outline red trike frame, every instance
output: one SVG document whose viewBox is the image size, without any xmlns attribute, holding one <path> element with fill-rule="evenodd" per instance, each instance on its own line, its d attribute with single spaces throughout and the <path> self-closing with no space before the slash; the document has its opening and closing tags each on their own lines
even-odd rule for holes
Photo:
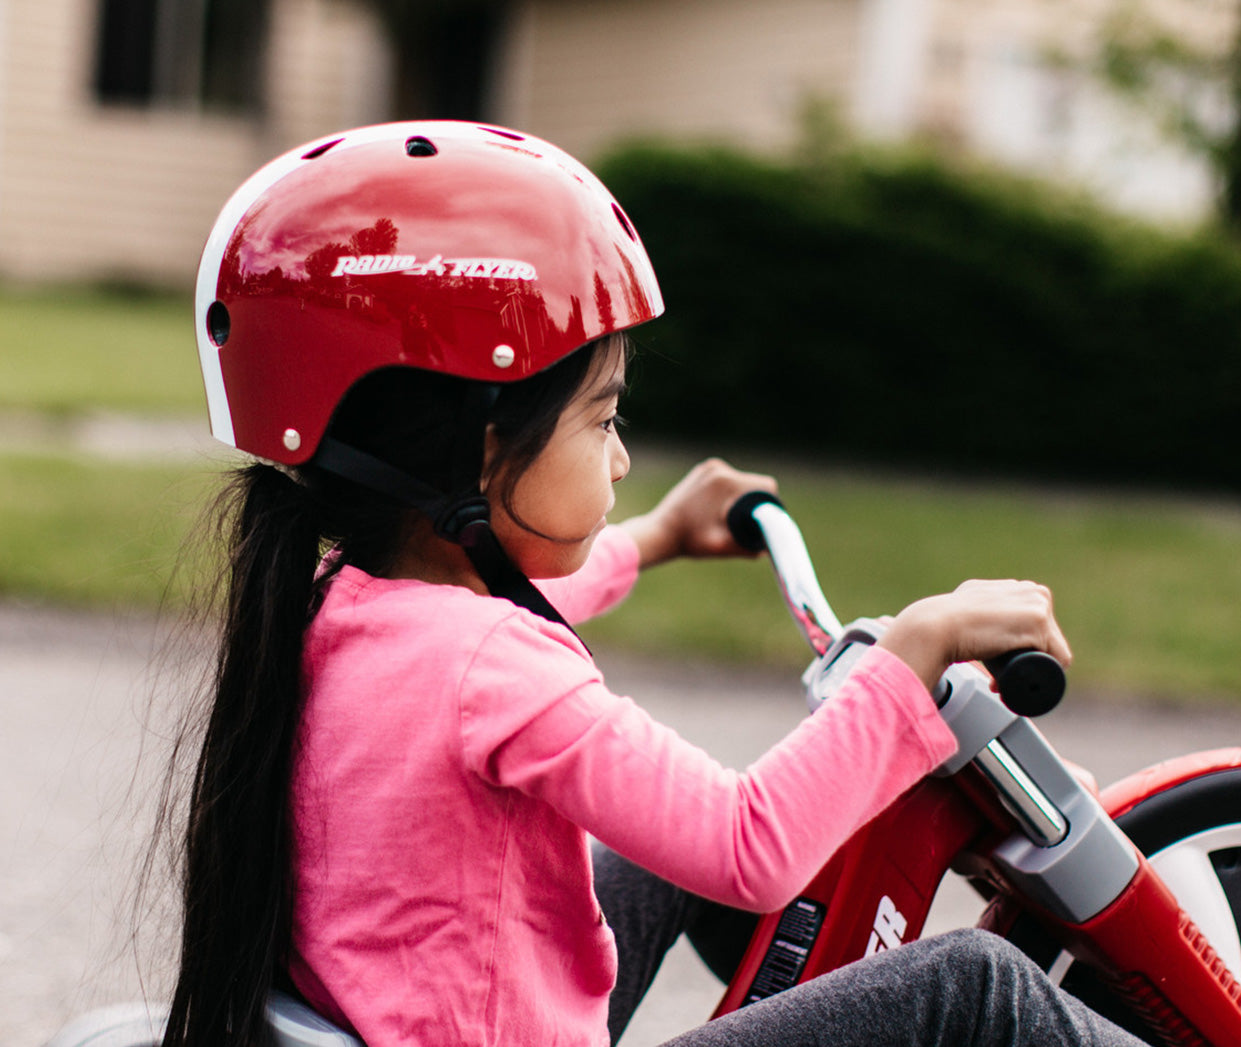
<svg viewBox="0 0 1241 1047">
<path fill-rule="evenodd" d="M 1088 922 L 1072 926 L 1021 897 L 989 856 L 997 843 L 1012 833 L 1015 824 L 972 765 L 951 778 L 928 778 L 916 786 L 842 846 L 789 909 L 763 917 L 737 973 L 716 1010 L 716 1016 L 736 1009 L 765 991 L 755 984 L 769 953 L 796 984 L 878 951 L 919 937 L 944 875 L 954 868 L 992 899 L 978 925 L 1006 935 L 1020 913 L 1032 913 L 1074 957 L 1093 966 L 1169 1044 L 1233 1047 L 1241 1043 L 1241 986 L 1183 911 L 1148 862 L 1139 855 L 1139 870 L 1117 900 Z M 1241 747 L 1179 757 L 1128 777 L 1100 794 L 1101 805 L 1114 819 L 1147 798 L 1204 774 L 1241 767 Z"/>
</svg>

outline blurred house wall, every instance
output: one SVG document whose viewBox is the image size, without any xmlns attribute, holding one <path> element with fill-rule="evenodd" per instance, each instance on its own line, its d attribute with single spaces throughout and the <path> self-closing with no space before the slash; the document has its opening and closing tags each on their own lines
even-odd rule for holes
<svg viewBox="0 0 1241 1047">
<path fill-rule="evenodd" d="M 862 125 L 900 138 L 914 133 L 984 156 L 1021 171 L 1086 186 L 1114 206 L 1157 219 L 1196 221 L 1210 211 L 1217 186 L 1206 156 L 1160 126 L 1161 116 L 1150 95 L 1141 100 L 1112 90 L 1101 70 L 1103 50 L 1128 25 L 1137 39 L 1145 32 L 1165 32 L 1196 58 L 1201 76 L 1144 70 L 1160 82 L 1163 98 L 1177 97 L 1206 125 L 1225 131 L 1235 117 L 1226 68 L 1237 63 L 1241 5 L 1232 0 L 954 0 L 875 0 L 872 8 L 908 8 L 926 11 L 911 100 L 899 119 L 884 128 L 863 116 Z"/>
<path fill-rule="evenodd" d="M 480 118 L 539 133 L 586 160 L 623 137 L 713 138 L 761 150 L 780 150 L 797 139 L 799 113 L 807 100 L 827 101 L 863 134 L 899 139 L 921 137 L 1031 171 L 1077 180 L 1134 209 L 1191 218 L 1209 208 L 1214 185 L 1204 160 L 1170 146 L 1064 57 L 1088 53 L 1114 0 L 608 0 L 493 0 L 504 26 L 487 67 Z M 100 100 L 95 77 L 102 10 L 115 0 L 0 0 L 0 278 L 14 280 L 123 279 L 188 285 L 204 235 L 227 195 L 259 164 L 294 144 L 353 125 L 435 112 L 393 112 L 393 87 L 402 64 L 423 61 L 434 42 L 395 46 L 368 0 L 248 0 L 269 10 L 253 92 L 259 104 L 231 115 L 188 98 L 135 105 Z M 1237 48 L 1236 0 L 1139 0 L 1148 9 L 1208 48 Z M 131 0 L 181 10 L 224 0 Z M 1201 100 L 1230 118 L 1228 98 Z"/>
<path fill-rule="evenodd" d="M 400 61 L 371 8 L 361 0 L 271 0 L 259 111 L 228 116 L 186 103 L 118 104 L 100 101 L 94 79 L 103 0 L 0 0 L 0 277 L 12 280 L 116 279 L 188 284 L 206 231 L 227 195 L 260 163 L 290 146 L 343 127 L 418 114 L 390 112 L 389 102 L 394 63 Z M 793 139 L 796 111 L 806 97 L 846 96 L 856 74 L 858 15 L 863 0 L 582 0 L 512 0 L 492 72 L 486 118 L 541 134 L 584 158 L 627 134 L 714 136 L 760 148 L 777 147 Z"/>
<path fill-rule="evenodd" d="M 98 15 L 97 0 L 0 0 L 0 275 L 13 280 L 127 280 L 189 286 L 202 244 L 219 208 L 245 176 L 284 147 L 340 127 L 385 116 L 387 46 L 367 9 L 337 0 L 273 0 L 261 115 L 216 115 L 186 104 L 127 105 L 99 102 L 93 83 Z"/>
<path fill-rule="evenodd" d="M 932 142 L 946 152 L 974 154 L 1027 173 L 1085 187 L 1113 206 L 1159 220 L 1196 221 L 1211 213 L 1217 190 L 1216 175 L 1204 151 L 1169 133 L 1151 99 L 1127 98 L 1111 89 L 1100 71 L 1102 51 L 1122 23 L 1165 33 L 1198 59 L 1198 72 L 1154 74 L 1165 100 L 1177 96 L 1206 126 L 1225 131 L 1236 118 L 1227 69 L 1235 76 L 1241 57 L 1241 5 L 1235 0 L 766 0 L 525 0 L 515 5 L 497 117 L 534 130 L 586 156 L 620 136 L 636 134 L 722 138 L 764 150 L 786 146 L 798 135 L 797 115 L 806 98 L 830 102 L 841 119 L 866 137 Z"/>
<path fill-rule="evenodd" d="M 528 0 L 515 4 L 494 95 L 495 118 L 541 135 L 584 158 L 626 136 L 645 135 L 709 137 L 762 149 L 785 147 L 796 135 L 797 113 L 808 98 L 833 99 L 848 107 L 858 72 L 860 15 L 865 0 L 591 0 Z"/>
</svg>

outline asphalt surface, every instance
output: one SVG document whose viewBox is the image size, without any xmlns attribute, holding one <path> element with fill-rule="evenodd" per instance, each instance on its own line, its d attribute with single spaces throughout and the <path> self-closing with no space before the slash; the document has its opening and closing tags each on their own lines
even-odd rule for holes
<svg viewBox="0 0 1241 1047">
<path fill-rule="evenodd" d="M 159 630 L 146 618 L 78 614 L 0 603 L 0 969 L 0 1046 L 37 1047 L 68 1019 L 94 1006 L 143 996 L 163 998 L 170 966 L 166 937 L 170 892 L 158 888 L 139 903 L 141 933 L 134 937 L 134 881 L 152 826 L 153 803 L 166 755 L 167 710 L 185 704 L 194 662 L 162 659 Z M 603 652 L 598 657 L 615 689 L 633 694 L 662 719 L 730 764 L 742 766 L 785 732 L 802 713 L 797 671 L 754 673 L 686 663 L 653 663 Z M 1160 759 L 1195 749 L 1241 744 L 1241 709 L 1123 707 L 1095 697 L 1072 696 L 1042 726 L 1064 755 L 1090 768 L 1103 784 Z M 627 1047 L 649 1047 L 707 1018 L 720 990 L 688 951 L 676 951 L 627 1037 Z M 935 929 L 971 922 L 978 907 L 966 889 L 952 885 L 934 916 Z"/>
</svg>

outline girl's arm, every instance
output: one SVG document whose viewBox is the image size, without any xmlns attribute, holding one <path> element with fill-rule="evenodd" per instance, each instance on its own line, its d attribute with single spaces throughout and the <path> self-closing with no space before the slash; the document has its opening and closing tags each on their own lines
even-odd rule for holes
<svg viewBox="0 0 1241 1047">
<path fill-rule="evenodd" d="M 729 770 L 652 719 L 634 703 L 609 693 L 595 667 L 549 626 L 525 618 L 513 620 L 484 644 L 471 664 L 471 687 L 462 698 L 466 762 L 489 783 L 518 789 L 540 799 L 620 853 L 685 888 L 727 904 L 760 910 L 781 907 L 846 838 L 947 757 L 956 745 L 927 691 L 927 674 L 952 660 L 991 656 L 1012 648 L 1039 647 L 1067 660 L 1069 653 L 1052 614 L 1050 595 L 1042 586 L 1012 581 L 967 583 L 951 593 L 918 602 L 895 618 L 883 645 L 867 653 L 839 693 L 743 773 Z M 512 687 L 514 667 L 521 667 L 522 689 Z"/>
<path fill-rule="evenodd" d="M 516 789 L 540 800 L 614 850 L 677 885 L 715 901 L 757 912 L 784 906 L 842 842 L 955 750 L 955 741 L 917 677 L 887 650 L 871 649 L 838 694 L 744 772 L 729 769 L 649 715 L 632 700 L 611 694 L 588 661 L 566 647 L 554 652 L 541 625 L 524 618 L 488 638 L 472 662 L 470 687 L 463 697 L 462 720 L 465 763 L 489 785 Z M 521 666 L 522 688 L 513 687 L 514 666 Z"/>
</svg>

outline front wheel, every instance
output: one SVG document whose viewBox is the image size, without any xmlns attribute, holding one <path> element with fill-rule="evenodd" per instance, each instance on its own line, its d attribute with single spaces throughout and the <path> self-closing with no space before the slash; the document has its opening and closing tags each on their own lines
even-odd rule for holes
<svg viewBox="0 0 1241 1047">
<path fill-rule="evenodd" d="M 1241 768 L 1229 768 L 1203 774 L 1145 798 L 1115 820 L 1147 858 L 1186 912 L 1206 936 L 1230 970 L 1241 977 L 1241 821 Z M 1152 1045 L 1166 1042 L 1112 993 L 1086 965 L 1074 961 L 1032 917 L 1021 915 L 1008 934 L 1010 940 L 1044 968 L 1057 983 L 1097 1011 Z"/>
</svg>

